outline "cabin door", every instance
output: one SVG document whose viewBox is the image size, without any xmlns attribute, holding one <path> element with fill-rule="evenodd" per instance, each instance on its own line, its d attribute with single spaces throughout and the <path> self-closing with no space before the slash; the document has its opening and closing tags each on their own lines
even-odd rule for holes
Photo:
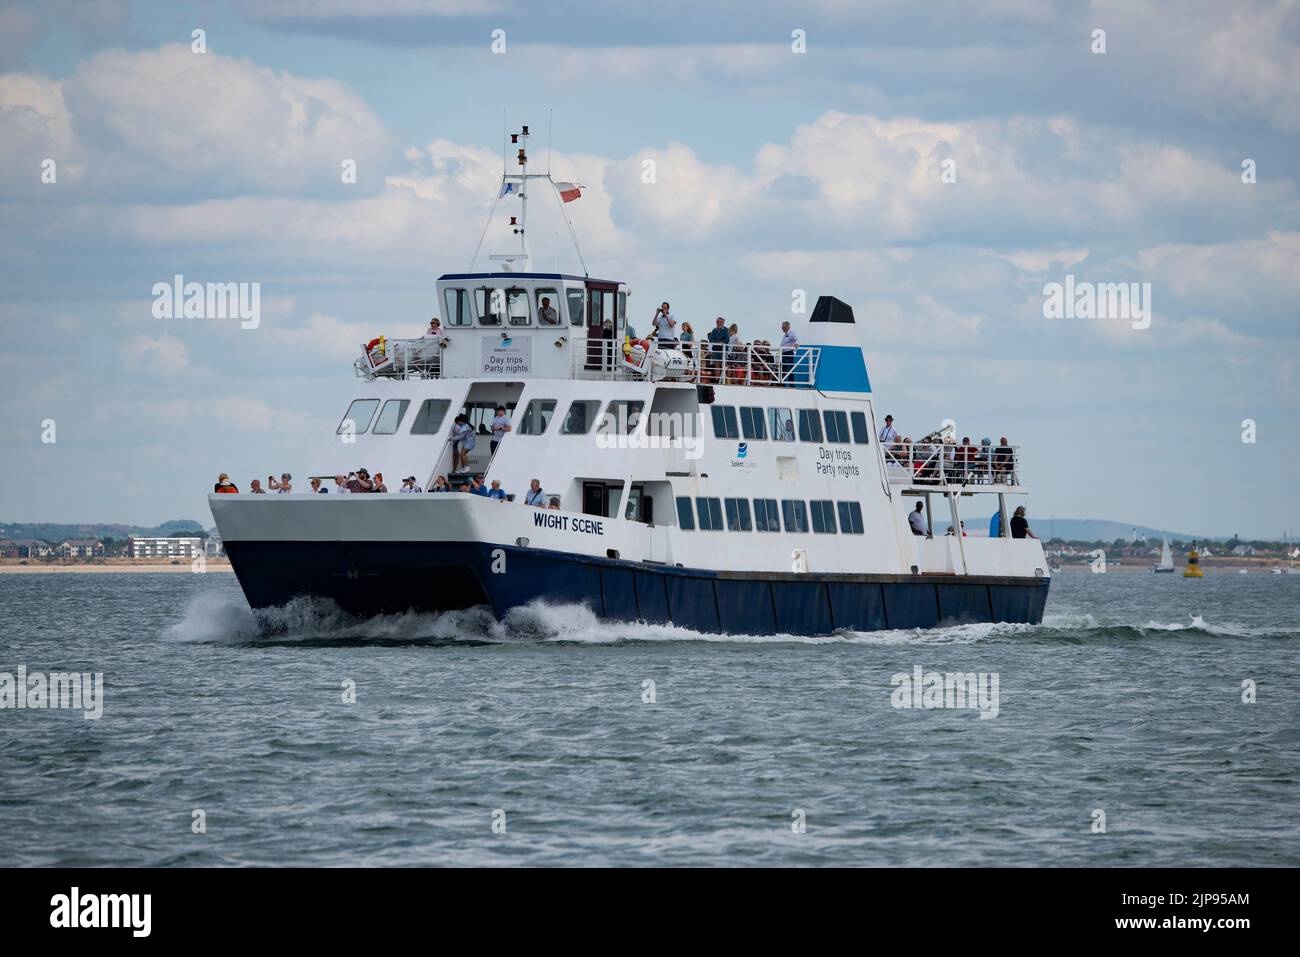
<svg viewBox="0 0 1300 957">
<path fill-rule="evenodd" d="M 584 514 L 607 517 L 608 499 L 608 490 L 604 483 L 583 482 L 583 506 L 582 510 Z"/>
</svg>

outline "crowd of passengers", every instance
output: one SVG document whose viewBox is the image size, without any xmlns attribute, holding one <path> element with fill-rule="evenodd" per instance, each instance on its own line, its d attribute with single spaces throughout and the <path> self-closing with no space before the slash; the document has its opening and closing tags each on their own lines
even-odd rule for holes
<svg viewBox="0 0 1300 957">
<path fill-rule="evenodd" d="M 319 477 L 312 477 L 309 484 L 311 494 L 365 494 L 390 492 L 380 472 L 372 477 L 366 468 L 359 468 L 354 472 L 334 477 L 333 486 L 323 483 Z M 496 478 L 486 485 L 478 475 L 471 475 L 461 484 L 453 484 L 445 475 L 439 474 L 428 493 L 465 493 L 502 501 L 513 501 L 515 496 L 507 493 Z M 538 478 L 533 478 L 524 497 L 524 504 L 540 508 L 561 509 L 561 497 L 544 493 Z M 263 487 L 260 479 L 251 479 L 248 491 L 253 494 L 266 494 L 269 490 L 278 494 L 290 494 L 293 490 L 291 474 L 285 472 L 277 482 L 275 476 L 268 476 L 267 487 Z M 228 473 L 220 473 L 213 492 L 221 494 L 238 494 L 240 490 L 230 479 Z M 399 494 L 425 493 L 414 476 L 407 476 L 397 490 Z"/>
<path fill-rule="evenodd" d="M 724 317 L 716 317 L 714 326 L 699 341 L 689 321 L 679 321 L 673 314 L 669 303 L 664 301 L 656 310 L 650 321 L 650 332 L 642 339 L 630 321 L 625 328 L 621 351 L 626 357 L 637 342 L 652 343 L 663 349 L 679 349 L 688 356 L 700 361 L 700 382 L 707 384 L 760 384 L 789 380 L 796 367 L 799 341 L 789 322 L 782 322 L 782 336 L 776 345 L 767 339 L 742 340 L 738 323 L 728 323 Z M 615 342 L 616 333 L 612 320 L 606 319 L 602 325 L 593 330 L 588 340 L 587 365 L 589 369 L 607 368 L 619 347 Z"/>
<path fill-rule="evenodd" d="M 878 437 L 885 450 L 888 464 L 910 470 L 918 481 L 940 482 L 940 469 L 948 480 L 959 479 L 962 484 L 1015 484 L 1015 453 L 1006 436 L 1001 436 L 999 445 L 993 446 L 991 438 L 985 436 L 977 447 L 967 435 L 958 443 L 952 435 L 943 438 L 929 437 L 915 443 L 911 437 L 901 436 L 894 426 L 893 416 L 888 414 Z"/>
</svg>

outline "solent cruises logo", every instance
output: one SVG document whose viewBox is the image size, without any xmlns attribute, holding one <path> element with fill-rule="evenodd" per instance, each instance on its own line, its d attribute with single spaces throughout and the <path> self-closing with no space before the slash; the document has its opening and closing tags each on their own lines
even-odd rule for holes
<svg viewBox="0 0 1300 957">
<path fill-rule="evenodd" d="M 13 709 L 44 710 L 81 710 L 85 720 L 97 720 L 103 716 L 104 685 L 102 672 L 88 673 L 28 672 L 26 665 L 19 665 L 16 673 L 0 672 L 0 710 Z"/>
<path fill-rule="evenodd" d="M 697 460 L 703 456 L 703 416 L 695 413 L 670 412 L 646 413 L 631 409 L 629 403 L 620 403 L 616 412 L 607 412 L 601 416 L 596 431 L 596 446 L 603 449 L 681 449 L 688 460 Z"/>
</svg>

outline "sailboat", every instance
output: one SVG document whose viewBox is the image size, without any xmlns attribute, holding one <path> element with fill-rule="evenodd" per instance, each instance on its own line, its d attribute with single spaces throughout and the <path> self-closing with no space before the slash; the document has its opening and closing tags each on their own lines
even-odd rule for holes
<svg viewBox="0 0 1300 957">
<path fill-rule="evenodd" d="M 1175 570 L 1173 562 L 1171 550 L 1166 535 L 1163 539 L 1160 561 L 1159 564 L 1152 569 L 1153 573 L 1168 573 L 1172 574 Z"/>
</svg>

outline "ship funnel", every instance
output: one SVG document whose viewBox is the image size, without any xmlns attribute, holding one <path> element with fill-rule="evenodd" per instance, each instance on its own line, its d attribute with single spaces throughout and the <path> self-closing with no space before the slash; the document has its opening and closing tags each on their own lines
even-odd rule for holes
<svg viewBox="0 0 1300 957">
<path fill-rule="evenodd" d="M 803 345 L 819 348 L 819 355 L 814 386 L 824 392 L 865 393 L 871 392 L 859 331 L 852 307 L 834 296 L 819 296 L 806 328 Z"/>
</svg>

